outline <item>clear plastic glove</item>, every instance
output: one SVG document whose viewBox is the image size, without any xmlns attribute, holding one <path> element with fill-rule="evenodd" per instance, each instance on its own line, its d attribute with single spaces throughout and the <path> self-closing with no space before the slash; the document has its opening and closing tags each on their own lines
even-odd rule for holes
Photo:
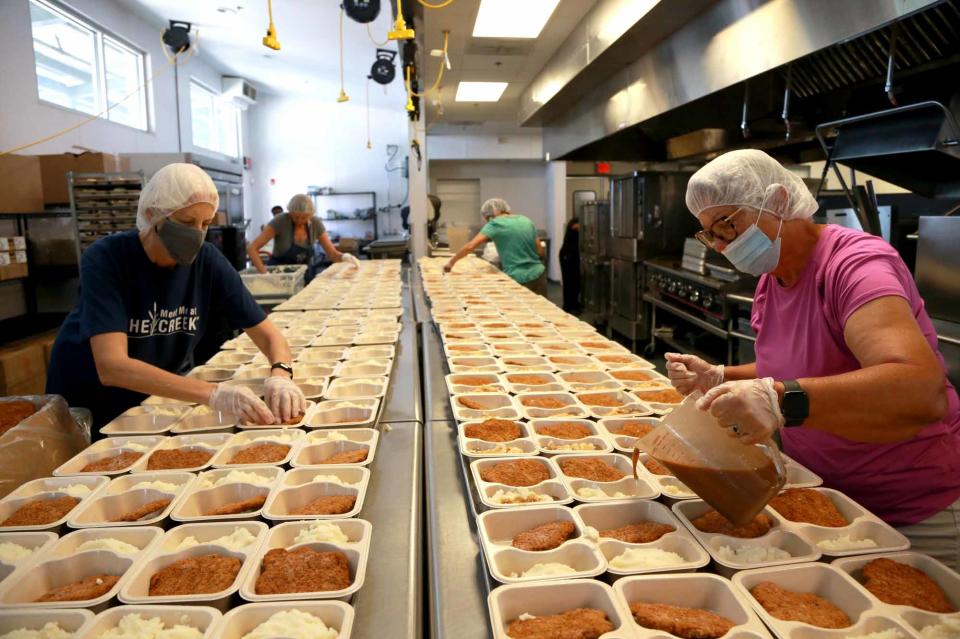
<svg viewBox="0 0 960 639">
<path fill-rule="evenodd" d="M 359 269 L 360 265 L 358 258 L 353 255 L 349 253 L 343 253 L 341 260 L 348 268 Z"/>
<path fill-rule="evenodd" d="M 726 382 L 712 388 L 695 404 L 697 409 L 710 412 L 722 426 L 729 427 L 729 434 L 740 439 L 743 444 L 755 444 L 769 439 L 786 422 L 782 414 L 772 377 L 758 379 Z"/>
<path fill-rule="evenodd" d="M 258 424 L 274 424 L 276 419 L 267 406 L 251 389 L 245 386 L 221 384 L 216 385 L 209 398 L 207 403 L 212 409 L 238 416 L 247 423 Z"/>
<path fill-rule="evenodd" d="M 704 393 L 723 382 L 724 372 L 724 365 L 711 365 L 704 360 L 694 355 L 674 353 L 665 353 L 667 362 L 666 367 L 668 377 L 671 383 L 681 394 L 686 395 L 698 389 Z"/>
<path fill-rule="evenodd" d="M 272 376 L 265 379 L 264 390 L 265 399 L 273 414 L 279 418 L 281 422 L 285 422 L 304 413 L 306 409 L 306 399 L 302 391 L 290 378 L 282 376 Z"/>
</svg>

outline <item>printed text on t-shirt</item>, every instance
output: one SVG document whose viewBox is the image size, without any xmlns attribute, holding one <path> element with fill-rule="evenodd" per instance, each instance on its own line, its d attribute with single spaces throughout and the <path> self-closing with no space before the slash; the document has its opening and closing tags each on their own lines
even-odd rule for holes
<svg viewBox="0 0 960 639">
<path fill-rule="evenodd" d="M 128 337 L 134 338 L 149 337 L 157 335 L 168 335 L 178 333 L 196 334 L 199 316 L 196 307 L 180 306 L 174 309 L 158 309 L 155 303 L 153 309 L 148 312 L 148 317 L 143 319 L 131 318 L 128 330 Z"/>
</svg>

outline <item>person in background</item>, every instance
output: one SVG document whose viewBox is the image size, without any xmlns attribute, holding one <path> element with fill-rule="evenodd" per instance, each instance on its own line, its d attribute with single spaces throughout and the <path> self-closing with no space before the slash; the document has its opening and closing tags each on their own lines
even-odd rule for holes
<svg viewBox="0 0 960 639">
<path fill-rule="evenodd" d="M 739 270 L 759 277 L 750 322 L 756 333 L 756 362 L 737 366 L 713 366 L 693 355 L 667 354 L 667 373 L 679 392 L 703 391 L 696 407 L 710 412 L 745 444 L 766 440 L 779 430 L 785 452 L 821 476 L 825 486 L 841 490 L 909 537 L 912 549 L 932 556 L 955 570 L 960 568 L 960 398 L 948 379 L 935 332 L 909 269 L 895 249 L 881 238 L 837 225 L 817 225 L 810 220 L 819 206 L 800 179 L 762 151 L 740 149 L 714 159 L 690 178 L 685 201 L 704 229 L 696 237 L 725 256 Z"/>
<path fill-rule="evenodd" d="M 279 205 L 276 205 L 271 208 L 271 216 L 274 218 L 283 213 L 283 207 Z"/>
<path fill-rule="evenodd" d="M 580 293 L 581 286 L 580 273 L 580 252 L 579 247 L 580 223 L 578 218 L 573 217 L 567 224 L 562 245 L 559 252 L 560 267 L 562 276 L 563 304 L 563 310 L 576 315 L 581 312 Z"/>
<path fill-rule="evenodd" d="M 150 395 L 206 405 L 252 423 L 273 424 L 302 413 L 307 406 L 302 392 L 292 381 L 291 354 L 286 341 L 248 292 L 235 269 L 214 246 L 203 240 L 218 207 L 218 194 L 212 181 L 203 170 L 192 164 L 169 164 L 158 171 L 140 193 L 136 229 L 112 234 L 92 244 L 81 257 L 79 300 L 62 325 L 52 350 L 45 392 L 62 395 L 70 405 L 91 409 L 95 438 L 100 428 Z M 193 353 L 214 315 L 226 318 L 234 329 L 244 330 L 273 365 L 264 390 L 266 404 L 247 387 L 210 383 L 181 375 L 194 367 Z"/>
<path fill-rule="evenodd" d="M 287 212 L 274 217 L 248 247 L 247 252 L 253 266 L 262 274 L 268 271 L 258 251 L 271 240 L 273 240 L 272 254 L 267 263 L 271 265 L 292 264 L 308 265 L 307 281 L 313 278 L 315 267 L 313 263 L 315 241 L 319 241 L 330 262 L 346 261 L 357 267 L 357 259 L 349 254 L 342 254 L 332 243 L 322 221 L 316 216 L 312 199 L 304 194 L 297 194 L 292 197 L 287 207 Z"/>
<path fill-rule="evenodd" d="M 525 216 L 512 213 L 509 205 L 505 200 L 498 198 L 487 199 L 481 207 L 481 215 L 486 223 L 478 234 L 460 249 L 444 266 L 444 272 L 451 272 L 456 262 L 491 240 L 495 243 L 503 272 L 528 289 L 546 297 L 547 293 L 546 270 L 543 260 L 544 256 L 544 247 L 538 237 L 533 222 Z"/>
</svg>

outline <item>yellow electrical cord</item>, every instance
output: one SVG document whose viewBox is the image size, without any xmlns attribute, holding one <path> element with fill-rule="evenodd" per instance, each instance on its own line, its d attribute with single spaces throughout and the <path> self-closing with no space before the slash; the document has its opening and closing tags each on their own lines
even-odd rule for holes
<svg viewBox="0 0 960 639">
<path fill-rule="evenodd" d="M 422 0 L 417 0 L 421 5 L 429 9 L 440 9 L 452 4 L 455 0 L 447 0 L 439 4 L 435 5 L 430 4 Z"/>
<path fill-rule="evenodd" d="M 402 0 L 397 0 L 397 13 L 394 25 L 394 29 L 388 33 L 388 40 L 406 40 L 415 38 L 415 31 L 407 26 L 402 14 Z"/>
<path fill-rule="evenodd" d="M 390 41 L 389 36 L 384 42 L 379 42 L 374 39 L 372 32 L 371 23 L 366 23 L 367 33 L 368 33 L 368 37 L 373 44 L 378 47 L 383 47 L 387 45 Z"/>
<path fill-rule="evenodd" d="M 344 86 L 344 51 L 343 28 L 345 9 L 342 4 L 339 19 L 339 60 L 340 82 L 340 94 L 337 99 L 338 104 L 349 100 L 349 96 L 345 93 Z"/>
<path fill-rule="evenodd" d="M 409 95 L 419 97 L 423 97 L 429 93 L 438 89 L 443 77 L 445 69 L 445 64 L 444 59 L 447 55 L 448 45 L 449 31 L 444 31 L 443 57 L 440 61 L 440 67 L 435 81 L 431 87 L 423 92 L 419 93 L 412 91 L 410 81 L 410 65 L 406 67 L 407 71 L 406 76 L 406 88 Z"/>
<path fill-rule="evenodd" d="M 75 124 L 42 138 L 0 152 L 0 156 L 12 154 L 55 139 L 98 119 L 109 113 L 114 108 L 142 90 L 156 79 L 160 77 L 173 66 L 184 64 L 177 61 L 182 52 L 171 57 L 167 56 L 170 64 L 153 73 L 132 91 L 113 104 L 109 104 L 104 110 L 88 117 Z M 190 55 L 185 58 L 184 63 L 192 57 L 193 46 Z"/>
<path fill-rule="evenodd" d="M 262 44 L 268 48 L 279 51 L 282 48 L 276 36 L 276 29 L 273 21 L 272 10 L 272 0 L 267 0 L 269 21 L 266 35 L 262 38 Z"/>
</svg>

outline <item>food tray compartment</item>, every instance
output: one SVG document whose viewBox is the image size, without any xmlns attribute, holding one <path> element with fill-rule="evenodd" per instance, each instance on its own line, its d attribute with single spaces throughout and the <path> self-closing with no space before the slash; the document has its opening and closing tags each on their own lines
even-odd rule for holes
<svg viewBox="0 0 960 639">
<path fill-rule="evenodd" d="M 619 382 L 611 377 L 609 373 L 599 370 L 586 370 L 584 371 L 562 371 L 557 375 L 567 390 L 574 393 L 581 392 L 612 390 L 619 390 L 622 386 Z"/>
<path fill-rule="evenodd" d="M 692 499 L 697 498 L 697 495 L 673 475 L 660 475 L 647 468 L 647 471 L 651 479 L 659 485 L 662 497 L 669 506 L 679 500 Z M 653 460 L 647 453 L 639 453 L 638 466 L 643 464 L 646 469 L 646 463 Z"/>
<path fill-rule="evenodd" d="M 340 360 L 345 349 L 341 347 L 316 347 L 303 349 L 295 361 L 296 364 L 313 365 L 336 365 Z"/>
<path fill-rule="evenodd" d="M 553 364 L 543 357 L 536 355 L 521 355 L 509 354 L 500 356 L 501 365 L 504 371 L 510 373 L 521 373 L 552 372 L 554 368 Z"/>
<path fill-rule="evenodd" d="M 661 422 L 659 417 L 607 417 L 602 419 L 598 420 L 598 426 L 601 432 L 605 434 L 611 441 L 615 449 L 621 452 L 627 453 L 631 453 L 639 438 L 631 435 L 623 434 L 623 429 L 626 424 L 636 424 L 644 426 L 649 426 L 651 430 L 659 426 Z"/>
<path fill-rule="evenodd" d="M 603 366 L 597 360 L 587 354 L 565 355 L 550 355 L 546 357 L 558 371 L 577 371 L 602 370 Z"/>
<path fill-rule="evenodd" d="M 450 399 L 453 412 L 457 421 L 463 421 L 482 420 L 488 418 L 495 418 L 515 420 L 519 418 L 520 414 L 511 396 L 504 393 L 469 393 L 460 395 L 452 395 Z M 477 402 L 486 407 L 482 409 L 476 409 L 465 406 L 462 402 Z"/>
<path fill-rule="evenodd" d="M 18 569 L 25 569 L 46 555 L 46 551 L 57 541 L 58 537 L 56 533 L 40 531 L 26 532 L 0 532 L 0 545 L 8 543 L 17 545 L 32 551 L 28 556 L 15 560 L 0 559 L 0 584 Z"/>
<path fill-rule="evenodd" d="M 563 417 L 581 418 L 587 416 L 588 412 L 576 399 L 571 393 L 559 392 L 543 393 L 538 392 L 534 393 L 519 393 L 516 398 L 517 406 L 526 419 L 556 418 Z M 556 400 L 563 403 L 563 406 L 555 408 L 542 408 L 535 406 L 526 406 L 525 401 Z"/>
<path fill-rule="evenodd" d="M 508 372 L 500 376 L 509 392 L 516 394 L 530 392 L 561 392 L 566 391 L 566 388 L 561 382 L 555 374 L 550 372 Z M 531 381 L 544 382 L 532 384 L 527 382 Z"/>
<path fill-rule="evenodd" d="M 630 353 L 620 352 L 615 353 L 599 353 L 595 355 L 595 360 L 600 364 L 603 369 L 610 370 L 625 368 L 655 369 L 655 365 L 640 357 Z"/>
<path fill-rule="evenodd" d="M 380 399 L 372 400 L 353 400 L 349 401 L 339 400 L 322 401 L 318 403 L 314 411 L 309 413 L 303 424 L 305 428 L 318 428 L 356 426 L 365 426 L 374 423 L 378 414 Z"/>
<path fill-rule="evenodd" d="M 202 473 L 177 504 L 171 515 L 173 520 L 180 522 L 254 519 L 259 516 L 263 506 L 242 513 L 219 515 L 204 514 L 221 506 L 231 503 L 262 496 L 268 498 L 270 493 L 277 485 L 284 471 L 275 466 L 253 466 L 240 469 L 217 469 Z M 249 474 L 257 475 L 260 479 L 255 483 L 249 479 Z M 234 477 L 240 477 L 239 481 L 230 481 L 231 473 L 235 473 Z M 217 480 L 226 480 L 218 485 Z M 208 482 L 215 485 L 207 486 Z"/>
<path fill-rule="evenodd" d="M 129 409 L 106 425 L 101 429 L 101 433 L 108 436 L 129 435 L 154 435 L 167 432 L 177 424 L 190 410 L 188 406 L 181 404 L 177 405 L 136 406 Z"/>
<path fill-rule="evenodd" d="M 345 349 L 343 359 L 347 361 L 359 360 L 364 361 L 373 359 L 382 360 L 390 360 L 394 359 L 395 349 L 392 345 L 374 345 L 372 346 L 355 346 Z"/>
<path fill-rule="evenodd" d="M 595 392 L 581 392 L 576 395 L 578 401 L 583 405 L 590 415 L 598 419 L 613 416 L 648 416 L 654 414 L 650 406 L 638 400 L 633 396 L 621 390 L 606 390 Z M 593 403 L 598 399 L 606 399 L 609 398 L 621 402 L 619 406 L 606 406 Z"/>
<path fill-rule="evenodd" d="M 651 368 L 636 368 L 629 367 L 625 368 L 611 369 L 605 372 L 615 381 L 628 389 L 659 388 L 671 385 L 669 379 Z"/>
<path fill-rule="evenodd" d="M 93 496 L 98 494 L 101 488 L 109 482 L 108 477 L 86 475 L 35 479 L 24 484 L 0 500 L 0 522 L 4 521 L 22 506 L 37 499 L 46 499 L 70 495 L 80 500 L 73 509 L 56 520 L 46 524 L 10 526 L 0 526 L 0 532 L 57 530 L 66 523 L 69 517 L 81 506 Z"/>
<path fill-rule="evenodd" d="M 488 357 L 494 355 L 489 345 L 483 342 L 462 342 L 458 341 L 445 344 L 445 353 L 447 357 L 464 356 L 479 356 Z"/>
<path fill-rule="evenodd" d="M 329 466 L 312 468 L 297 468 L 286 473 L 280 485 L 272 493 L 264 507 L 263 514 L 266 519 L 273 521 L 282 521 L 316 519 L 338 519 L 355 517 L 361 512 L 371 473 L 366 468 L 345 466 Z M 349 495 L 356 497 L 355 506 L 346 513 L 321 515 L 293 514 L 293 511 L 317 499 L 334 495 Z"/>
<path fill-rule="evenodd" d="M 617 581 L 613 586 L 618 603 L 626 610 L 630 611 L 630 604 L 637 602 L 663 604 L 711 611 L 728 619 L 736 625 L 724 635 L 724 639 L 770 639 L 769 633 L 740 591 L 724 578 L 715 575 L 699 574 L 675 574 L 626 577 Z M 640 626 L 630 614 L 628 623 L 632 625 L 634 634 L 639 639 L 669 639 L 675 636 L 670 633 Z"/>
<path fill-rule="evenodd" d="M 354 378 L 387 377 L 390 375 L 393 365 L 393 360 L 387 359 L 372 359 L 368 360 L 346 360 L 340 363 L 333 372 L 334 376 L 340 378 Z"/>
<path fill-rule="evenodd" d="M 862 626 L 866 625 L 867 618 L 881 612 L 870 597 L 865 594 L 851 577 L 836 567 L 822 563 L 807 563 L 794 565 L 759 568 L 740 572 L 732 577 L 732 581 L 766 625 L 781 639 L 826 639 L 830 637 L 843 637 L 863 634 Z M 834 631 L 830 632 L 802 622 L 782 620 L 768 613 L 750 593 L 751 588 L 764 581 L 768 581 L 788 590 L 818 595 L 829 601 L 842 610 L 852 620 L 852 625 L 840 632 Z"/>
<path fill-rule="evenodd" d="M 21 629 L 40 631 L 48 623 L 55 623 L 64 631 L 70 633 L 73 638 L 78 639 L 82 636 L 79 632 L 95 617 L 91 611 L 82 609 L 0 609 L 0 636 L 4 636 L 14 631 Z"/>
<path fill-rule="evenodd" d="M 491 510 L 481 514 L 478 520 L 478 526 L 488 567 L 494 578 L 502 583 L 519 583 L 528 581 L 598 576 L 606 567 L 606 562 L 596 546 L 583 536 L 583 525 L 573 511 L 563 506 L 548 505 L 516 509 Z M 543 551 L 530 551 L 514 548 L 511 542 L 516 534 L 552 521 L 570 521 L 576 528 L 574 535 L 555 548 Z M 534 564 L 560 563 L 577 571 L 566 575 L 525 577 L 520 575 Z"/>
<path fill-rule="evenodd" d="M 208 365 L 218 366 L 223 365 L 241 365 L 249 363 L 253 358 L 252 353 L 237 351 L 220 351 L 211 357 L 207 362 Z"/>
<path fill-rule="evenodd" d="M 348 429 L 328 429 L 309 433 L 297 453 L 290 463 L 294 468 L 317 466 L 316 462 L 338 453 L 351 449 L 356 450 L 360 446 L 365 446 L 368 450 L 367 459 L 358 464 L 353 464 L 349 466 L 365 466 L 372 462 L 375 456 L 380 432 L 372 428 L 350 428 Z M 353 446 L 329 446 L 342 442 Z M 324 464 L 325 468 L 333 465 Z"/>
<path fill-rule="evenodd" d="M 529 423 L 540 454 L 549 455 L 571 453 L 604 453 L 612 451 L 612 445 L 602 434 L 593 421 L 585 419 L 567 418 L 552 418 L 548 419 L 533 419 Z M 570 439 L 560 438 L 539 433 L 539 429 L 555 424 L 576 424 L 584 427 L 590 432 L 589 436 L 577 439 Z"/>
<path fill-rule="evenodd" d="M 821 486 L 823 482 L 821 477 L 791 458 L 781 452 L 781 456 L 783 460 L 787 476 L 785 488 L 811 488 Z"/>
<path fill-rule="evenodd" d="M 329 380 L 327 377 L 313 377 L 309 378 L 298 378 L 294 380 L 296 384 L 307 399 L 316 401 L 320 399 L 326 391 Z"/>
<path fill-rule="evenodd" d="M 539 354 L 535 345 L 524 342 L 496 342 L 491 345 L 492 353 L 493 354 L 502 358 L 514 356 L 535 356 Z"/>
<path fill-rule="evenodd" d="M 571 503 L 572 499 L 566 487 L 560 479 L 558 470 L 549 459 L 537 457 L 533 458 L 546 466 L 550 474 L 548 479 L 532 486 L 526 487 L 518 487 L 500 483 L 487 482 L 482 479 L 480 473 L 482 469 L 504 461 L 510 461 L 517 458 L 502 457 L 478 459 L 470 463 L 470 470 L 482 503 L 489 508 L 502 508 L 519 507 L 531 505 L 541 505 L 546 503 L 561 504 Z M 537 501 L 528 501 L 505 503 L 498 501 L 496 496 L 499 490 L 509 495 L 516 494 L 532 498 L 538 497 Z"/>
<path fill-rule="evenodd" d="M 215 628 L 222 616 L 219 610 L 205 606 L 145 605 L 118 605 L 103 611 L 79 634 L 75 635 L 75 639 L 97 639 L 106 632 L 117 628 L 121 620 L 128 615 L 137 614 L 143 619 L 159 618 L 167 630 L 177 625 L 185 625 L 199 630 L 202 634 L 202 639 L 209 639 L 213 637 Z"/>
<path fill-rule="evenodd" d="M 510 639 L 507 630 L 508 626 L 522 615 L 544 616 L 561 614 L 579 608 L 591 608 L 603 611 L 615 630 L 600 635 L 599 639 L 625 639 L 632 636 L 632 629 L 628 626 L 630 614 L 617 602 L 612 587 L 599 581 L 579 579 L 504 585 L 493 590 L 487 598 L 494 638 L 499 639 Z"/>
<path fill-rule="evenodd" d="M 458 427 L 458 436 L 460 452 L 466 457 L 475 458 L 497 457 L 534 456 L 538 454 L 538 446 L 529 425 L 523 422 L 514 422 L 519 426 L 522 436 L 518 439 L 502 442 L 490 442 L 482 439 L 466 437 L 465 432 L 467 426 L 481 423 L 482 419 L 469 422 L 459 422 Z"/>
<path fill-rule="evenodd" d="M 107 438 L 97 441 L 53 471 L 53 476 L 105 476 L 125 474 L 138 462 L 149 456 L 156 446 L 162 443 L 167 438 L 160 436 L 127 436 Z M 84 467 L 93 462 L 120 454 L 122 452 L 137 452 L 143 455 L 123 469 L 106 471 L 81 471 Z"/>
<path fill-rule="evenodd" d="M 594 539 L 604 557 L 609 573 L 616 576 L 644 573 L 694 571 L 707 565 L 711 559 L 708 554 L 688 531 L 680 524 L 666 506 L 653 501 L 639 501 L 631 504 L 613 503 L 595 503 L 578 505 L 574 511 L 585 527 L 585 534 Z M 598 536 L 601 531 L 614 529 L 642 522 L 653 522 L 672 526 L 674 530 L 653 541 L 645 543 L 631 543 L 612 538 Z M 640 549 L 658 550 L 679 555 L 683 560 L 667 566 L 615 566 L 610 563 L 625 552 Z"/>
<path fill-rule="evenodd" d="M 252 364 L 244 366 L 235 372 L 232 378 L 233 381 L 251 381 L 264 380 L 272 374 L 271 366 L 266 363 L 262 365 Z"/>
<path fill-rule="evenodd" d="M 661 388 L 643 388 L 631 391 L 629 393 L 648 406 L 656 413 L 665 413 L 670 411 L 680 405 L 682 398 L 676 402 L 671 402 L 659 401 L 650 393 L 677 392 L 670 386 L 665 386 Z"/>
<path fill-rule="evenodd" d="M 130 467 L 130 472 L 134 474 L 141 473 L 167 473 L 185 471 L 190 471 L 194 472 L 202 470 L 210 466 L 215 455 L 233 435 L 227 433 L 204 433 L 200 434 L 190 434 L 167 437 L 148 454 L 143 456 Z M 201 464 L 188 467 L 172 469 L 148 469 L 149 459 L 158 450 L 186 449 L 188 451 L 201 451 L 211 453 L 211 457 Z"/>
<path fill-rule="evenodd" d="M 187 376 L 197 380 L 215 383 L 226 381 L 232 379 L 237 372 L 237 369 L 231 367 L 225 366 L 220 367 L 216 366 L 199 366 L 191 370 Z"/>
<path fill-rule="evenodd" d="M 92 499 L 84 500 L 71 514 L 67 523 L 72 528 L 88 528 L 121 527 L 152 525 L 162 525 L 196 478 L 192 473 L 180 471 L 159 471 L 155 472 L 121 476 L 114 479 Z M 170 503 L 161 510 L 132 522 L 110 521 L 153 501 L 170 499 Z M 156 482 L 175 485 L 173 489 L 162 487 L 136 488 L 137 485 Z"/>
<path fill-rule="evenodd" d="M 223 618 L 216 631 L 216 639 L 241 639 L 250 633 L 261 624 L 267 621 L 276 613 L 293 609 L 307 613 L 321 620 L 327 627 L 338 630 L 337 639 L 350 639 L 354 616 L 354 609 L 344 602 L 333 600 L 298 601 L 294 604 L 286 601 L 254 603 L 233 608 Z"/>
<path fill-rule="evenodd" d="M 357 334 L 352 343 L 356 345 L 391 345 L 396 343 L 400 333 L 400 329 L 394 331 L 376 332 L 365 332 Z"/>
<path fill-rule="evenodd" d="M 325 363 L 298 364 L 294 366 L 294 373 L 295 381 L 304 380 L 308 380 L 314 378 L 326 378 L 332 376 L 337 365 L 337 362 Z"/>
<path fill-rule="evenodd" d="M 456 356 L 448 358 L 448 364 L 451 372 L 456 373 L 499 373 L 502 369 L 501 362 L 498 358 L 492 357 L 481 357 Z"/>
<path fill-rule="evenodd" d="M 385 395 L 389 381 L 389 377 L 372 377 L 366 378 L 358 377 L 356 378 L 338 378 L 331 383 L 325 395 L 325 399 L 341 399 L 345 400 L 381 398 Z"/>
<path fill-rule="evenodd" d="M 230 430 L 239 425 L 239 416 L 215 410 L 207 406 L 201 405 L 194 408 L 170 429 L 172 434 L 182 434 Z"/>
<path fill-rule="evenodd" d="M 549 342 L 545 341 L 536 343 L 535 347 L 538 352 L 545 356 L 556 355 L 578 355 L 582 356 L 587 354 L 575 343 L 563 340 Z"/>
<path fill-rule="evenodd" d="M 739 538 L 717 533 L 709 533 L 701 531 L 694 526 L 692 521 L 712 509 L 707 503 L 699 499 L 676 502 L 671 509 L 687 529 L 704 547 L 709 552 L 718 572 L 725 576 L 731 576 L 737 571 L 817 561 L 821 556 L 821 552 L 816 546 L 809 543 L 786 526 L 787 522 L 768 506 L 762 511 L 773 520 L 773 525 L 767 533 L 755 538 Z M 750 562 L 725 555 L 722 550 L 725 546 L 735 552 L 740 549 L 757 548 L 778 548 L 789 553 L 789 558 L 763 560 Z"/>
<path fill-rule="evenodd" d="M 333 523 L 350 539 L 348 543 L 326 541 L 322 542 L 303 542 L 299 543 L 295 541 L 300 532 L 309 525 L 301 521 L 288 522 L 272 528 L 265 541 L 259 549 L 255 559 L 241 586 L 240 593 L 244 599 L 251 602 L 329 599 L 349 600 L 353 594 L 363 587 L 369 556 L 372 527 L 369 522 L 361 519 L 344 519 Z M 277 548 L 295 549 L 307 547 L 319 552 L 330 551 L 340 551 L 347 557 L 350 567 L 351 584 L 346 588 L 334 591 L 318 591 L 276 594 L 257 594 L 255 590 L 256 582 L 261 573 L 262 559 L 271 550 Z"/>
<path fill-rule="evenodd" d="M 468 374 L 451 374 L 446 376 L 445 379 L 448 391 L 451 395 L 456 394 L 467 394 L 483 392 L 502 393 L 506 392 L 507 388 L 498 375 L 493 373 L 472 375 Z M 470 382 L 469 384 L 459 383 L 461 382 Z M 473 382 L 481 382 L 483 383 L 477 384 Z"/>
<path fill-rule="evenodd" d="M 299 449 L 306 437 L 305 431 L 294 428 L 278 429 L 280 428 L 241 432 L 235 434 L 222 446 L 210 462 L 210 466 L 217 468 L 240 468 L 258 465 L 282 465 L 289 464 Z M 279 444 L 289 446 L 289 450 L 283 458 L 274 462 L 229 463 L 235 456 L 242 451 L 269 443 Z"/>
<path fill-rule="evenodd" d="M 588 454 L 561 454 L 552 458 L 567 489 L 576 500 L 582 502 L 602 502 L 617 500 L 656 499 L 660 494 L 659 487 L 646 470 L 638 464 L 637 469 L 638 478 L 634 480 L 631 459 L 616 453 Z M 614 481 L 596 481 L 564 475 L 561 465 L 568 460 L 597 458 L 607 463 L 623 473 L 625 477 Z"/>
<path fill-rule="evenodd" d="M 241 422 L 237 425 L 239 430 L 272 430 L 280 428 L 286 429 L 293 428 L 303 427 L 310 416 L 317 403 L 308 399 L 306 402 L 306 408 L 303 414 L 297 422 L 278 424 L 256 424 Z"/>
<path fill-rule="evenodd" d="M 163 529 L 153 526 L 140 526 L 131 528 L 122 528 L 118 527 L 76 530 L 60 538 L 50 549 L 44 560 L 53 559 L 58 559 L 75 555 L 79 552 L 103 552 L 103 550 L 89 550 L 79 551 L 80 546 L 86 542 L 104 539 L 115 539 L 139 548 L 136 553 L 127 554 L 113 553 L 118 555 L 136 558 L 141 553 L 148 551 L 155 545 L 163 534 Z"/>
</svg>

